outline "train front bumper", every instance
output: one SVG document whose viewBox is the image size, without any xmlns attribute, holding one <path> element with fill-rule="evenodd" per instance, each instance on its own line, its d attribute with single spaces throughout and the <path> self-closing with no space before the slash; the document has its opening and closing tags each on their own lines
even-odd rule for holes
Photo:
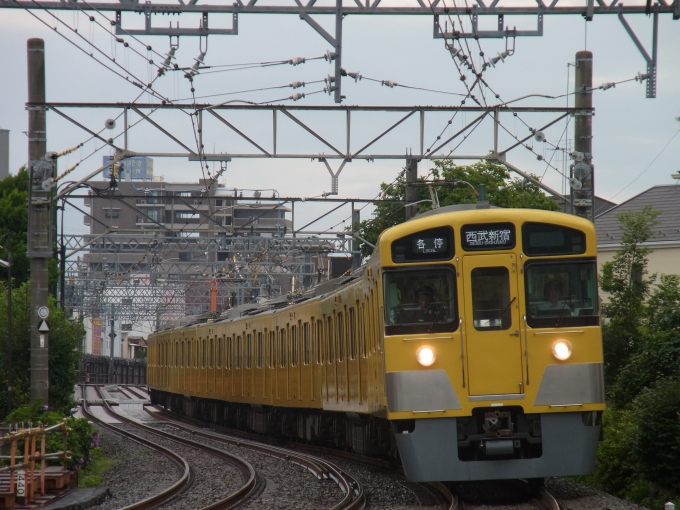
<svg viewBox="0 0 680 510">
<path fill-rule="evenodd" d="M 581 412 L 565 413 L 541 414 L 542 454 L 537 458 L 463 461 L 459 459 L 456 418 L 416 419 L 413 430 L 395 434 L 397 444 L 406 476 L 411 481 L 417 482 L 434 481 L 457 481 L 526 478 L 588 474 L 594 470 L 597 445 L 600 434 L 601 425 L 587 424 Z"/>
</svg>

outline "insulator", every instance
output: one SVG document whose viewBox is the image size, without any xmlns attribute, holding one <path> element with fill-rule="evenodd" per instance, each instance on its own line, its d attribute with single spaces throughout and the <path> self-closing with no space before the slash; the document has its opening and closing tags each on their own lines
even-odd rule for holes
<svg viewBox="0 0 680 510">
<path fill-rule="evenodd" d="M 355 82 L 356 82 L 362 79 L 362 74 L 361 76 L 360 72 L 351 72 L 347 73 L 347 75 L 355 80 Z"/>
<path fill-rule="evenodd" d="M 192 65 L 192 69 L 195 73 L 198 69 L 203 62 L 204 58 L 205 58 L 206 52 L 201 52 L 198 57 L 194 59 L 195 63 Z"/>
<path fill-rule="evenodd" d="M 171 64 L 171 60 L 175 57 L 176 47 L 171 47 L 169 51 L 166 55 L 166 58 L 163 63 L 162 66 L 166 68 Z"/>
<path fill-rule="evenodd" d="M 302 57 L 296 57 L 289 60 L 288 63 L 294 66 L 305 63 L 306 61 L 306 59 Z"/>
<path fill-rule="evenodd" d="M 394 81 L 390 80 L 385 80 L 381 82 L 382 84 L 391 88 L 393 88 L 399 84 Z"/>
<path fill-rule="evenodd" d="M 606 90 L 610 88 L 615 88 L 616 83 L 612 82 L 605 82 L 607 83 L 603 83 L 600 88 L 603 90 Z"/>
<path fill-rule="evenodd" d="M 640 83 L 649 78 L 650 75 L 648 74 L 642 74 L 638 72 L 637 76 L 635 77 L 635 81 L 639 81 Z"/>
<path fill-rule="evenodd" d="M 329 51 L 324 55 L 324 59 L 330 63 L 332 61 L 336 59 L 337 55 L 337 53 Z"/>
<path fill-rule="evenodd" d="M 295 81 L 297 82 L 292 82 L 289 86 L 294 89 L 296 89 L 301 87 L 305 87 L 305 82 Z"/>
</svg>

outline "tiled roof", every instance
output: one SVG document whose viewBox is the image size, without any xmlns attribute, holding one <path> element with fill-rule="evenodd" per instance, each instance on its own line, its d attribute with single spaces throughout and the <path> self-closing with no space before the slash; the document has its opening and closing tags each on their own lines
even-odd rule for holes
<svg viewBox="0 0 680 510">
<path fill-rule="evenodd" d="M 653 228 L 654 233 L 649 242 L 680 241 L 680 185 L 673 185 L 661 185 L 655 186 L 645 191 L 623 203 L 597 216 L 595 220 L 598 246 L 608 244 L 617 244 L 621 242 L 621 225 L 616 215 L 622 212 L 637 211 L 650 204 L 654 209 L 662 212 L 657 218 L 658 224 Z"/>
</svg>

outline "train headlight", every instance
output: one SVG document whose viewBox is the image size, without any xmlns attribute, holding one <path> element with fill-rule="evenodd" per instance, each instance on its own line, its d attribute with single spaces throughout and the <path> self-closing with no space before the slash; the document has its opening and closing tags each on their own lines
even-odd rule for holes
<svg viewBox="0 0 680 510">
<path fill-rule="evenodd" d="M 552 349 L 553 356 L 557 359 L 562 361 L 566 360 L 571 357 L 572 351 L 572 346 L 568 341 L 564 340 L 558 340 L 553 344 Z"/>
<path fill-rule="evenodd" d="M 433 348 L 428 346 L 424 346 L 419 348 L 416 354 L 416 358 L 419 364 L 423 366 L 428 367 L 432 365 L 436 361 L 436 356 L 435 352 Z"/>
</svg>

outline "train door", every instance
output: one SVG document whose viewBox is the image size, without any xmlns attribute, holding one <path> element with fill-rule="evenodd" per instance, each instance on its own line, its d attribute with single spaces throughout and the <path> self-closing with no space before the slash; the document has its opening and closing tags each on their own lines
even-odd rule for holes
<svg viewBox="0 0 680 510">
<path fill-rule="evenodd" d="M 523 394 L 519 306 L 518 272 L 515 255 L 510 254 L 464 256 L 463 261 L 465 306 L 464 329 L 466 342 L 469 389 L 469 396 Z"/>
</svg>

